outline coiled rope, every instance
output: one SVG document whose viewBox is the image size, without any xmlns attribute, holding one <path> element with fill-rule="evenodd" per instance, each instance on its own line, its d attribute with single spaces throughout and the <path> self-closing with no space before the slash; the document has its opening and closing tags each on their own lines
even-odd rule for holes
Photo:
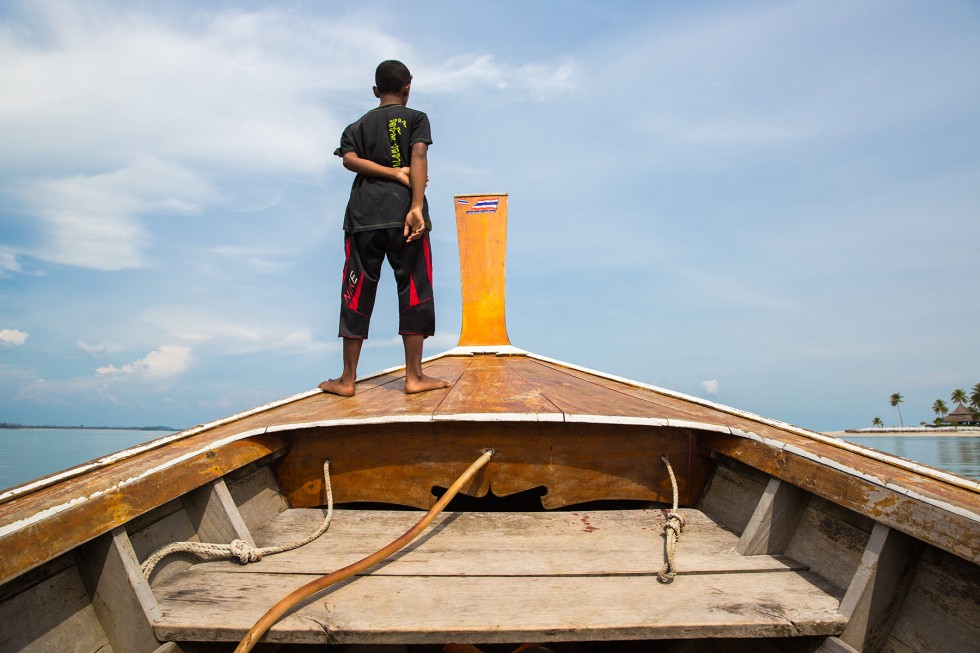
<svg viewBox="0 0 980 653">
<path fill-rule="evenodd" d="M 666 560 L 658 575 L 660 582 L 665 583 L 671 583 L 677 572 L 675 559 L 677 543 L 686 521 L 683 515 L 678 512 L 678 487 L 674 473 L 666 455 L 662 454 L 660 458 L 667 468 L 671 483 L 673 496 L 672 509 L 666 516 L 664 527 Z"/>
<path fill-rule="evenodd" d="M 422 519 L 400 537 L 374 553 L 352 564 L 323 576 L 295 590 L 277 603 L 253 625 L 236 648 L 234 653 L 248 653 L 265 633 L 285 614 L 300 602 L 332 585 L 367 569 L 386 559 L 403 548 L 419 535 L 443 510 L 460 490 L 490 459 L 495 451 L 488 449 L 457 479 Z"/>
<path fill-rule="evenodd" d="M 324 479 L 327 501 L 327 514 L 321 526 L 312 534 L 305 539 L 284 545 L 264 547 L 254 547 L 244 540 L 236 539 L 229 544 L 190 542 L 175 542 L 160 548 L 142 563 L 141 568 L 144 578 L 148 580 L 157 564 L 166 557 L 174 553 L 191 553 L 203 559 L 216 557 L 237 558 L 243 564 L 259 561 L 265 556 L 294 549 L 314 541 L 328 529 L 333 515 L 333 500 L 329 469 L 330 459 L 325 459 L 323 467 Z"/>
</svg>

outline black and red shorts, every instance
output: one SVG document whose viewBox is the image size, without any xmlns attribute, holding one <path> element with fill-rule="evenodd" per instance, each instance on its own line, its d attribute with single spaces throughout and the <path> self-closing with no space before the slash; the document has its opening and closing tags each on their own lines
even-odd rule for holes
<svg viewBox="0 0 980 653">
<path fill-rule="evenodd" d="M 342 286 L 339 336 L 366 340 L 383 262 L 386 256 L 394 272 L 399 302 L 399 335 L 417 334 L 426 337 L 433 335 L 435 326 L 432 280 L 431 248 L 428 232 L 418 239 L 406 244 L 402 226 L 350 233 L 345 234 L 345 262 Z"/>
</svg>

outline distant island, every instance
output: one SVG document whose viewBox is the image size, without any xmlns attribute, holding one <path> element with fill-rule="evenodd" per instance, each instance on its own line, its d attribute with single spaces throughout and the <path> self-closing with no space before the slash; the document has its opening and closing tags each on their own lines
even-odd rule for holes
<svg viewBox="0 0 980 653">
<path fill-rule="evenodd" d="M 57 425 L 25 425 L 13 423 L 0 422 L 0 429 L 47 429 L 70 430 L 125 430 L 148 431 L 164 431 L 175 432 L 183 429 L 166 426 L 95 426 L 75 425 L 71 426 Z"/>
</svg>

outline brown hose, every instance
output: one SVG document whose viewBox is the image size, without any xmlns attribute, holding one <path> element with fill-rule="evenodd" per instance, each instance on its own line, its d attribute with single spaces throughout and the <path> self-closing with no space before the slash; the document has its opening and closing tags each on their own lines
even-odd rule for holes
<svg viewBox="0 0 980 653">
<path fill-rule="evenodd" d="M 323 576 L 295 590 L 276 604 L 255 623 L 235 649 L 235 653 L 246 653 L 251 651 L 260 638 L 286 613 L 303 600 L 328 587 L 352 576 L 381 562 L 410 543 L 441 513 L 451 500 L 460 490 L 489 460 L 494 453 L 492 449 L 488 449 L 461 475 L 421 520 L 399 538 L 372 554 L 352 564 Z"/>
</svg>

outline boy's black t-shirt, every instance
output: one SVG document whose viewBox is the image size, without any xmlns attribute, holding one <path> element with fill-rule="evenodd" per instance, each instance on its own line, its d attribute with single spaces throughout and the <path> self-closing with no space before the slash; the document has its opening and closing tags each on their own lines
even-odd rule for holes
<svg viewBox="0 0 980 653">
<path fill-rule="evenodd" d="M 353 151 L 357 156 L 388 167 L 409 167 L 411 163 L 411 146 L 417 142 L 432 143 L 429 121 L 425 113 L 397 104 L 382 106 L 371 110 L 344 130 L 340 146 L 334 153 L 339 156 Z M 411 190 L 398 182 L 358 174 L 354 179 L 344 221 L 344 231 L 354 232 L 402 226 L 411 204 Z M 423 201 L 423 215 L 426 228 L 431 229 L 427 201 Z"/>
</svg>

